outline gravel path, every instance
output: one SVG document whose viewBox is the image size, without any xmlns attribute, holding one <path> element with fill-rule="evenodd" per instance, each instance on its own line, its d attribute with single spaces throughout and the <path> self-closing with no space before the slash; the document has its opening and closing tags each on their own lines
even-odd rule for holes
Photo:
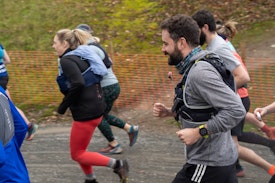
<svg viewBox="0 0 275 183">
<path fill-rule="evenodd" d="M 153 131 L 141 125 L 138 141 L 132 148 L 128 148 L 128 137 L 124 131 L 114 128 L 113 130 L 119 140 L 124 147 L 124 153 L 120 155 L 112 155 L 112 157 L 121 159 L 128 158 L 130 163 L 130 174 L 129 183 L 170 183 L 176 174 L 181 168 L 184 163 L 183 144 L 176 138 L 174 131 L 178 129 L 173 125 L 167 125 L 168 131 L 166 132 L 158 131 L 157 127 Z M 32 183 L 83 183 L 83 176 L 79 167 L 75 162 L 70 159 L 68 144 L 69 140 L 70 126 L 64 125 L 50 125 L 40 128 L 37 134 L 31 142 L 25 141 L 23 145 L 22 150 L 29 172 Z M 241 161 L 242 164 L 245 169 L 246 177 L 239 179 L 239 183 L 267 183 L 269 179 L 268 174 L 261 169 Z M 112 173 L 111 169 L 104 167 L 94 167 L 99 183 L 118 183 L 119 179 L 116 174 Z M 106 145 L 106 141 L 97 129 L 93 139 L 88 150 L 98 150 Z M 247 145 L 267 160 L 274 162 L 274 155 L 265 147 L 254 145 Z"/>
</svg>

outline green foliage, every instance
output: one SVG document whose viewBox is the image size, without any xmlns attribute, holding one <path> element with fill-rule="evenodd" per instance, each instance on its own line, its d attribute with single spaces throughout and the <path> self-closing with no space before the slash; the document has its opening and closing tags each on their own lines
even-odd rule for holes
<svg viewBox="0 0 275 183">
<path fill-rule="evenodd" d="M 272 32 L 270 31 L 274 31 L 275 26 L 275 22 L 273 21 L 266 21 L 262 22 L 256 23 L 250 25 L 249 31 L 247 30 L 243 30 L 238 32 L 232 41 L 234 45 L 239 46 L 241 42 L 242 43 L 251 44 L 256 43 L 264 39 Z"/>
<path fill-rule="evenodd" d="M 119 1 L 104 2 L 102 1 L 74 1 L 70 0 L 62 1 L 46 1 L 26 0 L 24 1 L 14 1 L 10 2 L 6 1 L 2 4 L 1 8 L 4 13 L 0 15 L 2 20 L 0 24 L 2 36 L 2 42 L 7 49 L 12 50 L 51 50 L 52 40 L 56 31 L 62 28 L 74 28 L 81 23 L 88 23 L 95 31 L 96 36 L 100 37 L 106 47 L 112 42 L 115 53 L 120 49 L 131 52 L 136 52 L 144 47 L 150 48 L 148 40 L 154 35 L 158 27 L 156 22 L 148 22 L 148 19 L 158 11 L 156 2 L 151 2 L 147 0 Z"/>
<path fill-rule="evenodd" d="M 148 0 L 124 0 L 114 6 L 113 9 L 112 17 L 105 21 L 110 31 L 109 34 L 109 40 L 111 40 L 113 44 L 115 51 L 122 50 L 128 53 L 135 53 L 139 50 L 147 50 L 150 46 L 148 40 L 152 39 L 158 29 L 158 24 L 155 22 L 150 22 L 150 18 L 159 10 L 157 2 L 151 2 Z"/>
<path fill-rule="evenodd" d="M 203 8 L 208 9 L 214 13 L 217 18 L 224 20 L 233 19 L 239 22 L 239 30 L 248 30 L 251 24 L 267 20 L 274 20 L 274 4 L 270 1 L 259 0 L 255 1 L 248 0 L 238 1 L 229 1 L 199 0 L 197 1 L 185 0 L 112 0 L 108 1 L 94 0 L 29 0 L 12 1 L 2 0 L 0 8 L 1 12 L 0 16 L 1 20 L 0 24 L 1 42 L 8 50 L 43 50 L 47 51 L 51 50 L 52 40 L 56 31 L 63 28 L 74 28 L 81 23 L 86 23 L 92 26 L 96 35 L 101 39 L 102 45 L 106 47 L 109 51 L 123 53 L 160 53 L 161 42 L 160 38 L 159 23 L 166 17 L 180 13 L 192 15 L 196 11 Z"/>
</svg>

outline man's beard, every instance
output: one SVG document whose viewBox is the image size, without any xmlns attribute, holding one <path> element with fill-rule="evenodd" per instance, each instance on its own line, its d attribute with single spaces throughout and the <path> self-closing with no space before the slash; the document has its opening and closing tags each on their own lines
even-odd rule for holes
<svg viewBox="0 0 275 183">
<path fill-rule="evenodd" d="M 175 50 L 175 51 L 169 55 L 168 62 L 169 65 L 178 65 L 182 60 L 183 62 L 183 57 L 181 52 L 180 51 L 177 47 L 176 45 Z M 166 54 L 168 54 L 167 52 Z"/>
<path fill-rule="evenodd" d="M 201 46 L 205 44 L 204 43 L 206 42 L 206 37 L 205 32 L 204 34 L 201 30 L 200 37 L 200 44 Z"/>
</svg>

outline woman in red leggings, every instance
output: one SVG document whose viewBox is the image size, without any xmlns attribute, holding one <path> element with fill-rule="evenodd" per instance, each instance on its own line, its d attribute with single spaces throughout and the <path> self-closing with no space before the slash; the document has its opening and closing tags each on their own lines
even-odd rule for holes
<svg viewBox="0 0 275 183">
<path fill-rule="evenodd" d="M 53 47 L 59 57 L 59 75 L 57 78 L 57 82 L 64 97 L 58 108 L 58 114 L 64 114 L 69 107 L 72 114 L 73 120 L 70 139 L 70 146 L 71 158 L 79 163 L 80 166 L 85 175 L 85 183 L 97 183 L 95 175 L 93 171 L 93 166 L 105 166 L 113 169 L 114 173 L 118 174 L 122 183 L 127 183 L 129 168 L 127 160 L 117 160 L 103 155 L 96 152 L 90 152 L 86 150 L 92 137 L 95 129 L 101 121 L 105 108 L 104 102 L 100 85 L 101 78 L 107 73 L 107 69 L 101 60 L 92 49 L 86 46 L 86 42 L 90 37 L 91 35 L 84 31 L 76 29 L 75 30 L 63 29 L 57 32 L 53 41 Z M 84 60 L 77 56 L 68 54 L 73 50 L 83 51 L 90 58 L 89 61 Z M 84 73 L 84 71 L 89 71 Z"/>
</svg>

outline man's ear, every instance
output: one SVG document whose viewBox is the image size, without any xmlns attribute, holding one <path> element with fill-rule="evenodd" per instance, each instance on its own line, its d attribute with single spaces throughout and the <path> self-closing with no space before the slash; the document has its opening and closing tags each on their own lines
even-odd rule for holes
<svg viewBox="0 0 275 183">
<path fill-rule="evenodd" d="M 208 31 L 209 29 L 209 28 L 208 24 L 204 24 L 202 28 L 200 29 L 203 31 Z"/>
<path fill-rule="evenodd" d="M 181 37 L 178 42 L 178 48 L 181 49 L 185 47 L 187 43 L 185 38 L 183 37 Z"/>
</svg>

